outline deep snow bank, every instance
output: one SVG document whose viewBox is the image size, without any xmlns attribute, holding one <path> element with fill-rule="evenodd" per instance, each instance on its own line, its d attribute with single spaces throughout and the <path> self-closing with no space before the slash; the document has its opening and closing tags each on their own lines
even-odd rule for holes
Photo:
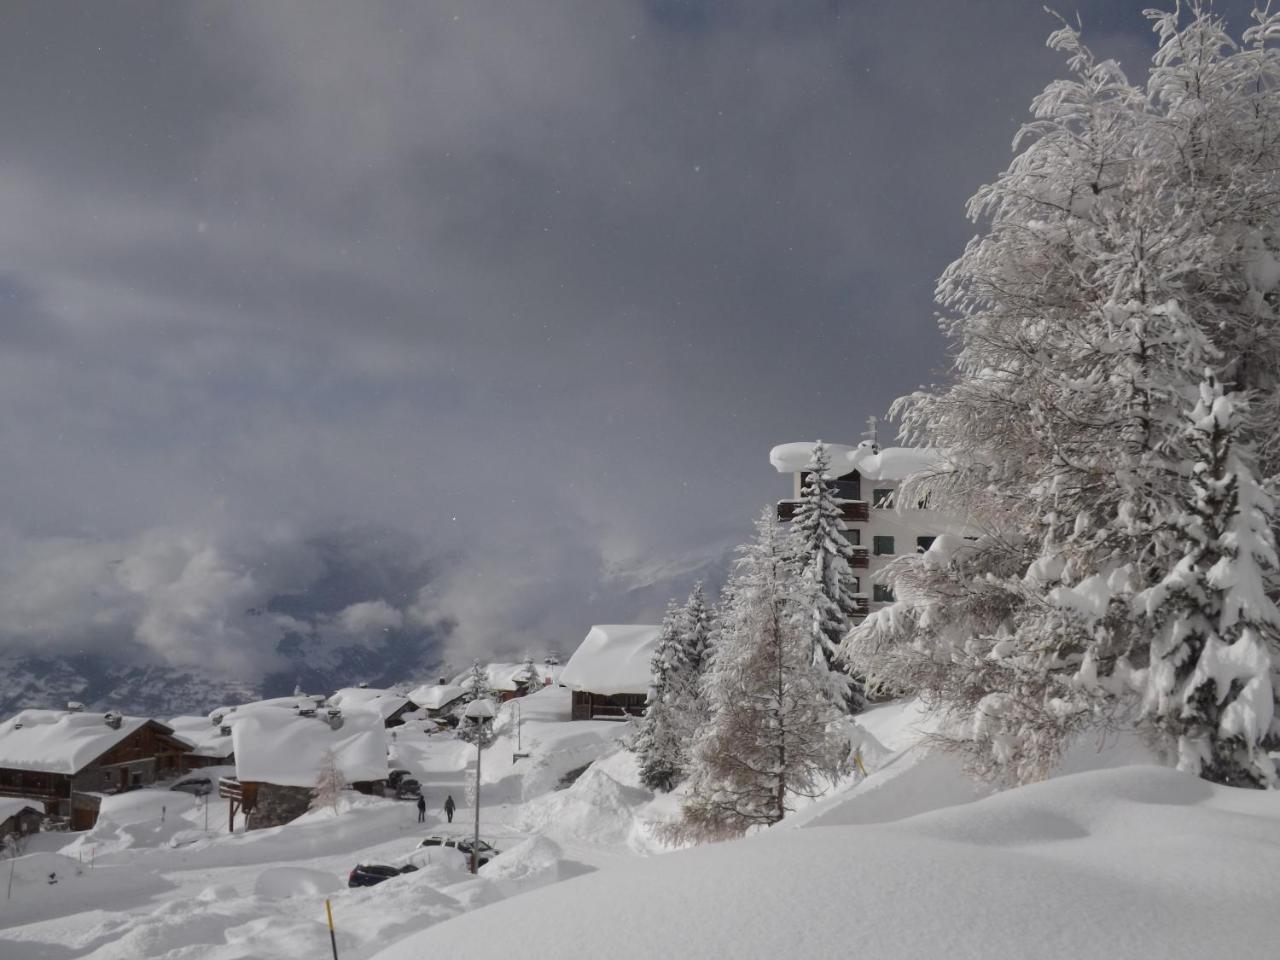
<svg viewBox="0 0 1280 960">
<path fill-rule="evenodd" d="M 559 930 L 558 958 L 592 957 L 642 942 L 646 953 L 687 958 L 809 956 L 845 956 L 851 948 L 882 960 L 925 957 L 1038 958 L 1189 956 L 1274 957 L 1278 930 L 1273 895 L 1280 883 L 1280 794 L 1222 789 L 1168 769 L 1142 766 L 1077 774 L 888 824 L 773 831 L 747 840 L 687 850 L 543 888 L 415 935 L 377 955 L 380 960 L 408 960 L 422 956 L 507 957 L 527 947 L 527 929 Z"/>
</svg>

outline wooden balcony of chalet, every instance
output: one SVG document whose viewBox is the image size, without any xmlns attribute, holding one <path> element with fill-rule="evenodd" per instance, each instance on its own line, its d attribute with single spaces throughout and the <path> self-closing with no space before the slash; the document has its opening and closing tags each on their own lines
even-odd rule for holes
<svg viewBox="0 0 1280 960">
<path fill-rule="evenodd" d="M 844 500 L 839 502 L 842 520 L 848 522 L 866 522 L 869 518 L 868 502 L 860 500 Z M 799 508 L 803 501 L 790 499 L 778 501 L 777 506 L 777 517 L 779 521 L 786 522 L 793 520 Z"/>
<path fill-rule="evenodd" d="M 850 567 L 854 569 L 867 569 L 869 566 L 869 552 L 867 548 L 861 547 L 852 548 L 853 555 L 850 562 Z"/>
</svg>

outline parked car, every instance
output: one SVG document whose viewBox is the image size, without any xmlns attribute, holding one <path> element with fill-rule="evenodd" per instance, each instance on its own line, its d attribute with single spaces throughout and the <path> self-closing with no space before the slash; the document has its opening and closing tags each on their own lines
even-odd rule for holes
<svg viewBox="0 0 1280 960">
<path fill-rule="evenodd" d="M 184 792 L 197 796 L 204 796 L 210 793 L 213 788 L 212 778 L 205 776 L 185 777 L 169 787 L 170 790 Z"/>
<path fill-rule="evenodd" d="M 415 799 L 422 794 L 420 782 L 416 779 L 410 777 L 406 777 L 401 779 L 395 789 L 397 799 Z"/>
<path fill-rule="evenodd" d="M 410 771 L 402 769 L 391 770 L 388 776 L 387 781 L 388 785 L 393 789 L 397 789 L 401 781 L 406 777 L 410 777 Z"/>
<path fill-rule="evenodd" d="M 359 864 L 349 872 L 348 887 L 362 887 L 373 886 L 399 875 L 415 872 L 418 868 L 412 864 L 406 864 L 400 867 L 383 864 Z"/>
<path fill-rule="evenodd" d="M 472 838 L 432 836 L 420 841 L 419 848 L 434 847 L 440 846 L 456 849 L 467 856 L 469 861 L 472 851 Z M 477 866 L 482 866 L 502 852 L 481 839 L 477 848 L 478 856 Z"/>
</svg>

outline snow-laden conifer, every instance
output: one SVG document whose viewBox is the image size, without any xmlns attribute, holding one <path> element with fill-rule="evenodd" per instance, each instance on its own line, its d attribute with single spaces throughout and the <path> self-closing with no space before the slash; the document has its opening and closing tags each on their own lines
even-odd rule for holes
<svg viewBox="0 0 1280 960">
<path fill-rule="evenodd" d="M 1022 781 L 1047 775 L 1067 741 L 1086 726 L 1130 721 L 1137 709 L 1129 680 L 1150 660 L 1156 630 L 1134 601 L 1183 559 L 1165 531 L 1185 498 L 1178 448 L 1183 411 L 1206 367 L 1257 397 L 1255 416 L 1240 423 L 1239 440 L 1262 455 L 1262 477 L 1276 475 L 1280 428 L 1277 226 L 1280 209 L 1280 59 L 1269 45 L 1280 33 L 1280 16 L 1263 15 L 1238 48 L 1207 8 L 1193 2 L 1155 18 L 1160 44 L 1145 84 L 1131 82 L 1115 62 L 1095 58 L 1072 27 L 1058 29 L 1049 43 L 1067 54 L 1071 74 L 1037 96 L 1008 171 L 972 199 L 969 212 L 983 229 L 939 281 L 938 295 L 955 355 L 952 383 L 901 399 L 895 407 L 907 441 L 948 451 L 951 471 L 920 483 L 938 509 L 971 523 L 979 536 L 973 543 L 937 543 L 925 556 L 896 561 L 890 573 L 899 602 L 856 627 L 844 649 L 860 669 L 915 690 L 950 719 L 949 735 L 980 771 Z"/>
<path fill-rule="evenodd" d="M 785 816 L 797 796 L 814 796 L 823 785 L 836 777 L 850 749 L 841 731 L 843 715 L 829 697 L 827 669 L 820 659 L 815 663 L 811 630 L 795 595 L 799 579 L 792 551 L 771 510 L 766 510 L 756 525 L 756 540 L 742 548 L 732 581 L 732 606 L 726 609 L 701 687 L 710 713 L 692 747 L 688 785 L 680 820 L 665 831 L 670 839 L 712 840 L 738 835 L 755 826 L 776 823 Z"/>
<path fill-rule="evenodd" d="M 1184 452 L 1192 464 L 1184 509 L 1170 520 L 1181 554 L 1166 577 L 1140 595 L 1139 602 L 1157 626 L 1145 679 L 1144 714 L 1175 745 L 1179 768 L 1231 786 L 1271 786 L 1276 780 L 1276 764 L 1266 753 L 1276 743 L 1274 674 L 1280 637 L 1280 613 L 1265 590 L 1265 576 L 1278 568 L 1273 532 L 1274 505 L 1258 483 L 1237 440 L 1247 409 L 1238 394 L 1225 393 L 1217 379 L 1208 373 L 1186 430 Z"/>
<path fill-rule="evenodd" d="M 652 679 L 645 714 L 638 723 L 638 731 L 631 747 L 637 756 L 641 781 L 652 790 L 669 792 L 683 776 L 687 765 L 687 726 L 679 712 L 685 707 L 682 678 L 685 674 L 685 649 L 681 628 L 683 610 L 673 601 L 668 606 L 651 662 Z"/>
<path fill-rule="evenodd" d="M 847 712 L 858 712 L 865 707 L 862 684 L 851 676 L 839 656 L 840 646 L 849 630 L 857 610 L 855 578 L 852 572 L 853 549 L 842 531 L 840 502 L 834 495 L 831 483 L 829 456 L 825 445 L 820 440 L 814 447 L 810 469 L 792 524 L 793 546 L 800 576 L 808 580 L 808 588 L 802 593 L 807 609 L 808 627 L 815 651 L 830 675 L 828 683 L 835 701 Z"/>
<path fill-rule="evenodd" d="M 707 601 L 703 584 L 700 580 L 694 586 L 687 600 L 681 615 L 680 629 L 683 652 L 684 669 L 694 676 L 698 676 L 702 673 L 709 650 L 713 623 L 712 610 Z"/>
</svg>

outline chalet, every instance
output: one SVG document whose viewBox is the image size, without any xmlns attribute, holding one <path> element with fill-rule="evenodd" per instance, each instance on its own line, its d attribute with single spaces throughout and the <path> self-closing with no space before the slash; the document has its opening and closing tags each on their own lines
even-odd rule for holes
<svg viewBox="0 0 1280 960">
<path fill-rule="evenodd" d="M 173 729 L 152 719 L 81 711 L 78 707 L 67 711 L 25 710 L 0 725 L 0 796 L 39 802 L 48 816 L 68 820 L 73 831 L 93 827 L 102 795 L 127 791 L 179 773 L 190 745 L 174 736 Z"/>
<path fill-rule="evenodd" d="M 183 757 L 184 772 L 194 769 L 215 766 L 231 766 L 234 762 L 234 751 L 230 726 L 222 713 L 216 712 L 210 716 L 180 716 L 169 719 L 167 723 L 175 732 L 176 736 L 191 745 L 191 751 Z"/>
<path fill-rule="evenodd" d="M 0 797 L 0 842 L 9 835 L 23 836 L 38 832 L 44 816 L 42 804 L 15 798 Z"/>
<path fill-rule="evenodd" d="M 398 694 L 394 690 L 371 688 L 363 685 L 358 687 L 352 687 L 340 689 L 327 699 L 328 706 L 345 710 L 356 709 L 370 709 L 380 713 L 383 718 L 384 726 L 390 728 L 402 725 L 418 708 L 418 704 L 409 697 Z"/>
<path fill-rule="evenodd" d="M 330 708 L 311 713 L 282 710 L 249 710 L 231 724 L 236 776 L 219 781 L 219 795 L 229 801 L 229 825 L 234 831 L 236 814 L 243 811 L 247 830 L 275 826 L 295 819 L 309 809 L 315 783 L 331 754 L 342 777 L 355 791 L 380 794 L 388 773 L 386 729 L 379 712 L 371 710 Z"/>
<path fill-rule="evenodd" d="M 420 707 L 427 718 L 443 722 L 451 721 L 453 711 L 465 695 L 467 691 L 459 685 L 449 683 L 446 678 L 440 678 L 439 682 L 434 684 L 425 684 L 415 688 L 409 692 L 409 698 Z"/>
<path fill-rule="evenodd" d="M 603 719 L 625 719 L 643 714 L 651 682 L 651 661 L 660 631 L 656 625 L 595 625 L 560 673 L 559 683 L 572 691 L 571 719 L 576 720 Z"/>
</svg>

